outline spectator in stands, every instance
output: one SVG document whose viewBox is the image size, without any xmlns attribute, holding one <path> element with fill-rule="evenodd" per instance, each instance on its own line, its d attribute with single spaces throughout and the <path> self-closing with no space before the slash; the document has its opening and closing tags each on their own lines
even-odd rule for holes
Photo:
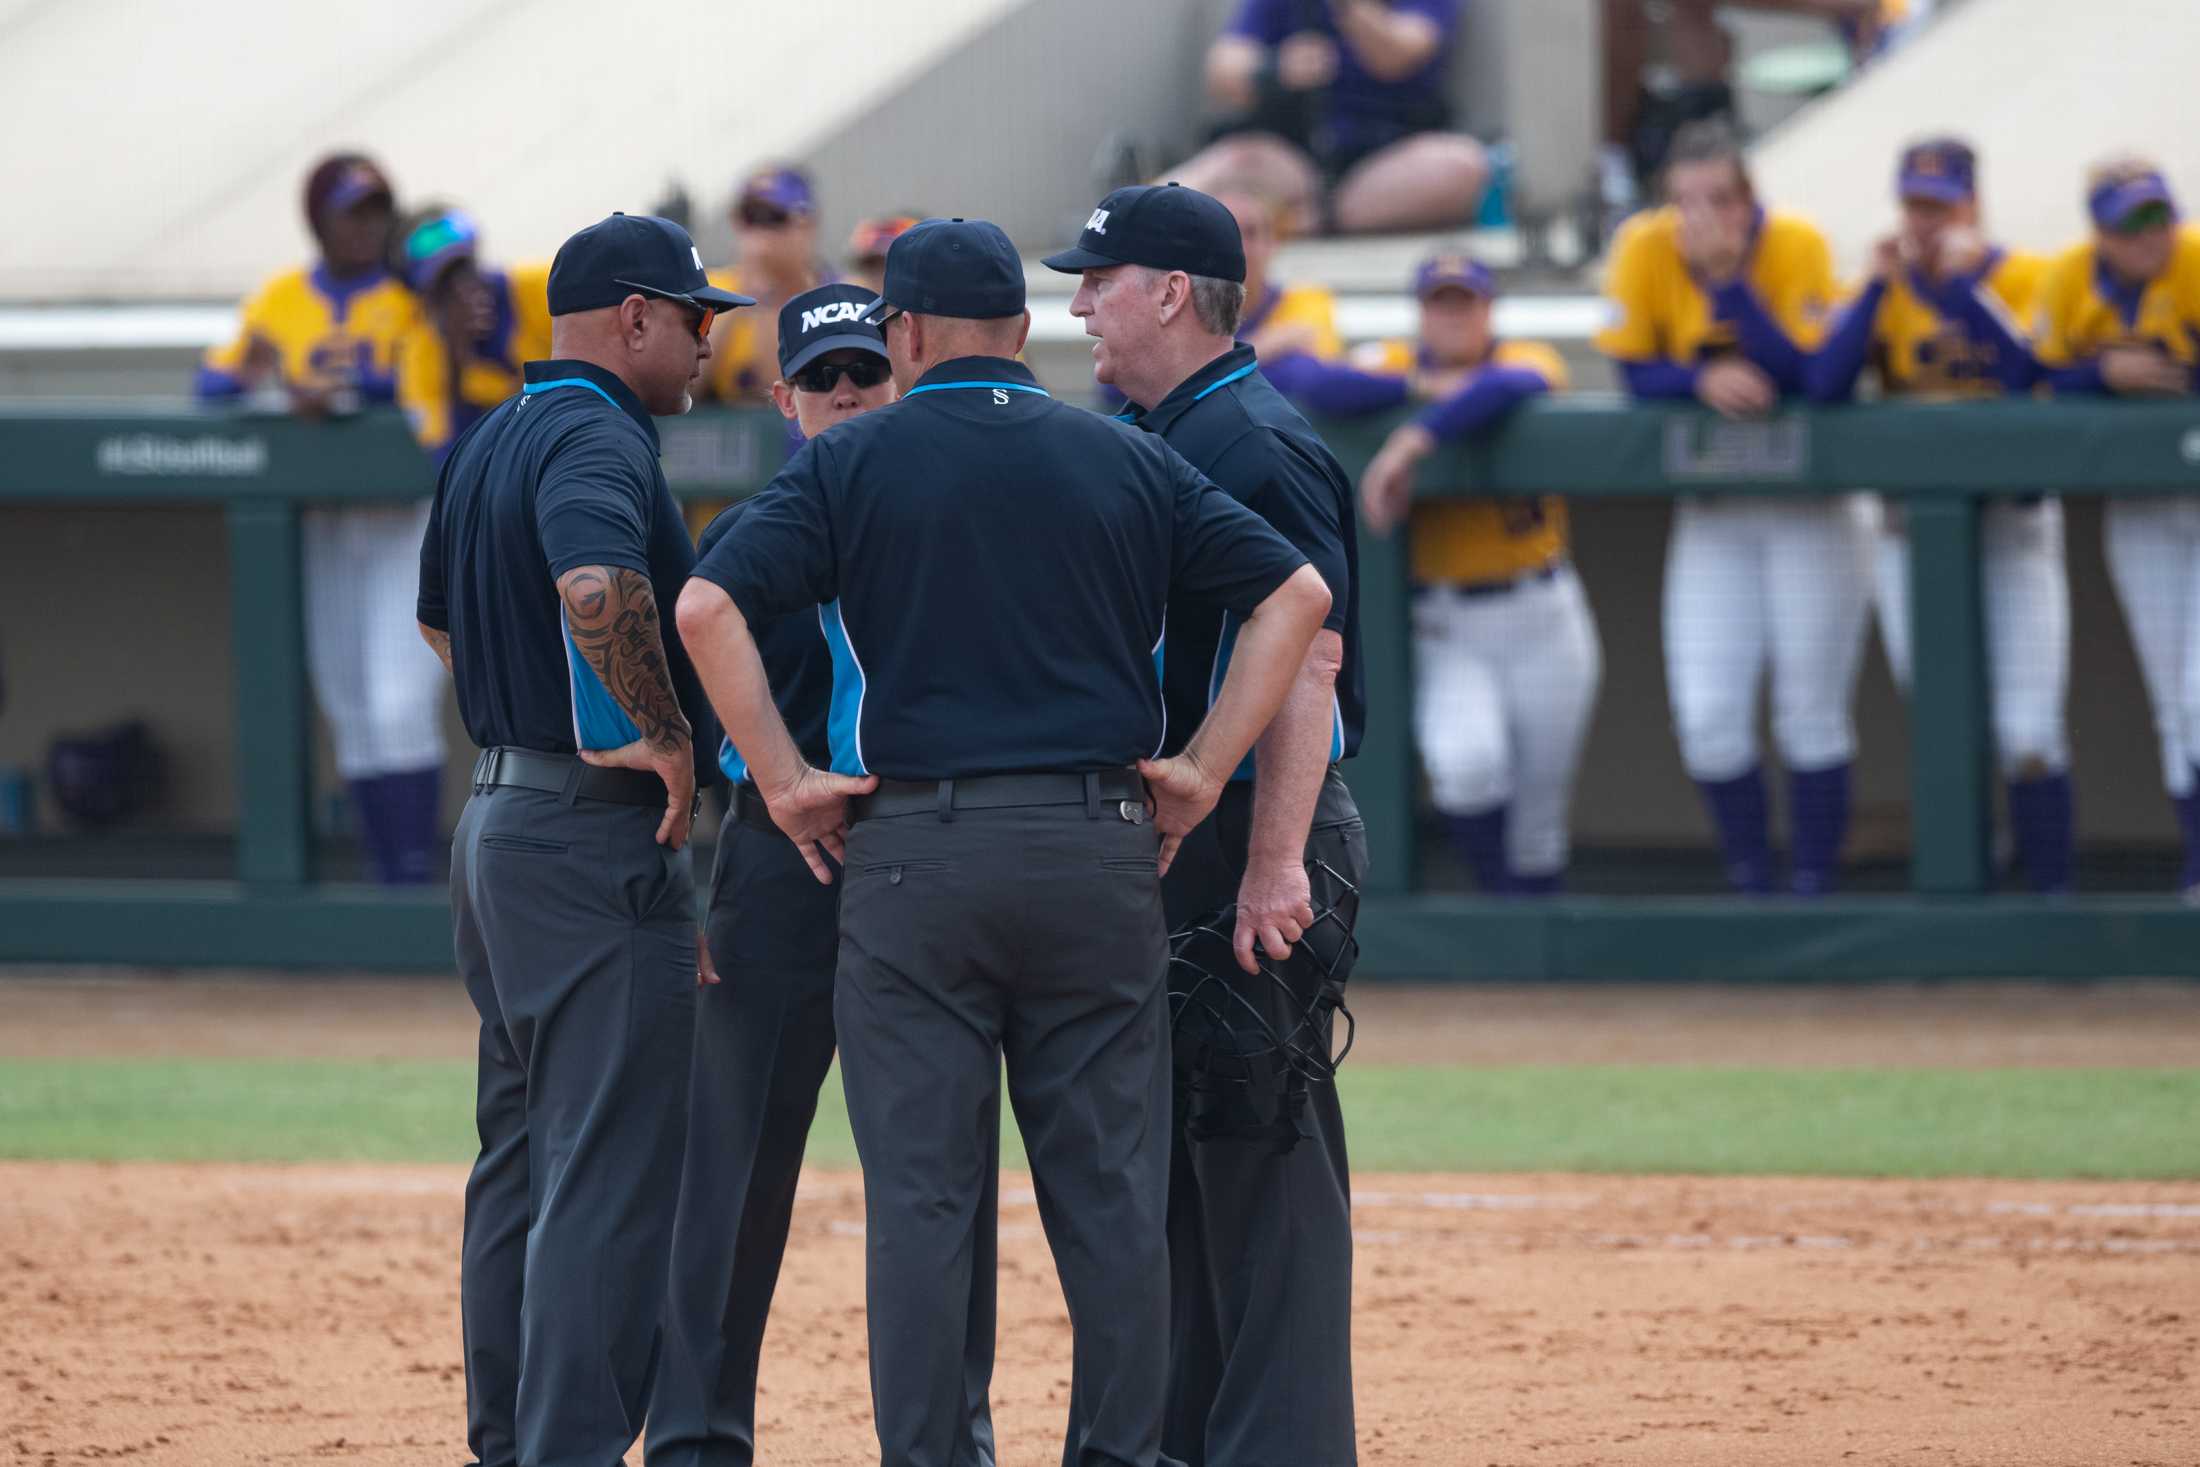
<svg viewBox="0 0 2200 1467">
<path fill-rule="evenodd" d="M 1176 180 L 1212 194 L 1241 182 L 1278 201 L 1294 232 L 1366 233 L 1451 227 L 1470 219 L 1490 178 L 1487 157 L 1473 138 L 1449 129 L 1453 111 L 1445 94 L 1445 74 L 1463 0 L 1239 0 L 1236 11 L 1205 59 L 1208 101 L 1223 118 L 1216 141 L 1173 172 Z"/>
<path fill-rule="evenodd" d="M 773 331 L 779 307 L 790 297 L 837 278 L 819 256 L 816 200 L 809 176 L 790 165 L 773 165 L 758 170 L 742 182 L 731 211 L 736 241 L 736 260 L 732 265 L 708 272 L 711 284 L 755 299 L 756 308 L 719 314 L 704 384 L 708 395 L 722 402 L 761 405 L 771 402 L 770 387 L 777 377 Z"/>
<path fill-rule="evenodd" d="M 2056 257 L 2039 289 L 2036 356 L 2058 394 L 2109 394 L 2140 399 L 2189 397 L 2200 388 L 2200 229 L 2183 223 L 2161 167 L 2150 158 L 2120 157 L 2097 165 L 2087 177 L 2087 202 L 2094 234 Z M 2157 726 L 2166 787 L 2176 811 L 2185 851 L 2181 887 L 2188 902 L 2200 903 L 2200 609 L 2200 509 L 2189 495 L 2116 495 L 2108 500 L 2103 527 L 2107 564 L 2130 631 Z"/>
<path fill-rule="evenodd" d="M 480 260 L 478 230 L 468 215 L 440 204 L 411 212 L 401 221 L 392 243 L 392 266 L 423 303 L 423 318 L 408 335 L 399 352 L 397 397 L 423 446 L 439 465 L 453 442 L 473 421 L 519 390 L 523 363 L 551 356 L 546 262 L 505 271 Z"/>
<path fill-rule="evenodd" d="M 1413 279 L 1419 310 L 1419 339 L 1369 343 L 1344 362 L 1301 364 L 1293 374 L 1299 400 L 1316 414 L 1351 416 L 1425 404 L 1389 436 L 1361 477 L 1362 512 L 1372 532 L 1387 535 L 1410 515 L 1415 737 L 1446 832 L 1487 893 L 1537 897 L 1559 891 L 1569 862 L 1569 802 L 1601 675 L 1601 650 L 1589 603 L 1569 563 L 1567 509 L 1559 498 L 1411 500 L 1414 475 L 1439 444 L 1488 433 L 1531 397 L 1565 389 L 1568 374 L 1556 350 L 1541 342 L 1500 340 L 1494 328 L 1495 281 L 1487 267 L 1454 250 L 1425 260 Z"/>
<path fill-rule="evenodd" d="M 302 529 L 307 670 L 358 814 L 362 844 L 375 877 L 387 883 L 425 883 L 436 877 L 441 772 L 445 755 L 439 720 L 445 683 L 440 663 L 419 641 L 413 620 L 419 553 L 429 505 L 424 497 L 416 502 L 307 510 Z M 394 400 L 399 346 L 420 318 L 419 303 L 384 263 L 395 213 L 394 193 L 382 169 L 360 154 L 328 156 L 310 171 L 304 190 L 305 215 L 321 252 L 317 263 L 280 272 L 244 303 L 238 337 L 209 351 L 195 384 L 201 399 L 224 400 L 268 390 L 282 391 L 295 414 L 315 420 Z M 392 487 L 425 494 L 424 482 Z"/>
<path fill-rule="evenodd" d="M 1612 225 L 1634 209 L 1644 184 L 1657 177 L 1677 130 L 1695 120 L 1737 120 L 1732 78 L 1734 41 L 1719 19 L 1719 10 L 1735 8 L 1821 18 L 1837 26 L 1857 62 L 1879 53 L 1923 23 L 1933 8 L 1933 0 L 1661 0 L 1602 0 L 1602 51 L 1606 136 L 1602 172 L 1604 202 Z"/>
<path fill-rule="evenodd" d="M 849 270 L 848 279 L 877 293 L 883 289 L 883 277 L 886 255 L 893 241 L 925 217 L 916 211 L 906 210 L 899 213 L 870 217 L 860 221 L 851 233 L 847 255 Z"/>
<path fill-rule="evenodd" d="M 1853 700 L 1871 593 L 1871 509 L 1863 496 L 1794 500 L 1703 496 L 1684 499 L 1675 508 L 1665 570 L 1663 631 L 1668 688 L 1683 761 L 1707 803 L 1730 880 L 1744 892 L 1766 892 L 1773 886 L 1766 794 L 1755 735 L 1758 692 L 1771 666 L 1773 731 L 1790 783 L 1793 887 L 1800 896 L 1831 891 L 1848 822 L 1850 765 L 1855 747 Z M 1666 207 L 1630 218 L 1613 245 L 1606 288 L 1612 319 L 1596 339 L 1637 399 L 1700 402 L 1729 418 L 1765 417 L 1788 395 L 1801 395 L 1834 288 L 1829 247 L 1813 224 L 1760 206 L 1737 140 L 1719 123 L 1696 123 L 1677 135 L 1665 170 Z"/>
</svg>

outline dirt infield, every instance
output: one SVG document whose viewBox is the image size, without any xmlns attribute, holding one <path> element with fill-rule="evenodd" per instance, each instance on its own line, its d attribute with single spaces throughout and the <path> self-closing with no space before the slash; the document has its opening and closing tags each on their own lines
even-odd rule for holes
<svg viewBox="0 0 2200 1467">
<path fill-rule="evenodd" d="M 2200 1458 L 2200 1185 L 1508 1176 L 1366 1176 L 1357 1194 L 1356 1380 L 1363 1462 L 1434 1467 L 1927 1462 L 2182 1467 Z M 456 1280 L 462 1170 L 443 1168 L 0 1164 L 0 1463 L 56 1467 L 107 1459 L 216 1467 L 324 1461 L 393 1467 L 464 1461 Z M 1822 990 L 1592 989 L 1364 990 L 1359 1062 L 2172 1065 L 2200 1062 L 2200 994 L 2188 986 L 2124 984 L 2061 988 L 1989 986 Z M 396 980 L 331 983 L 17 976 L 0 981 L 0 1055 L 470 1057 L 474 1021 L 455 985 Z M 847 1173 L 807 1175 L 762 1373 L 762 1447 L 775 1465 L 872 1461 L 863 1331 L 860 1179 Z M 1004 1465 L 1057 1461 L 1067 1381 L 1067 1326 L 1026 1178 L 1005 1186 L 997 1416 Z"/>
<path fill-rule="evenodd" d="M 2200 1438 L 2200 1187 L 1451 1176 L 1376 1178 L 1359 1195 L 1356 1349 L 1363 1460 L 1371 1464 L 1783 1464 L 1912 1461 L 2012 1464 L 2191 1464 Z M 462 1382 L 455 1303 L 461 1174 L 457 1169 L 0 1165 L 0 1461 L 46 1467 L 120 1458 L 150 1464 L 348 1463 L 374 1467 L 462 1462 Z M 761 1439 L 776 1464 L 872 1461 L 864 1360 L 860 1183 L 846 1174 L 807 1177 L 763 1369 Z M 1000 1356 L 995 1396 L 1003 1464 L 1057 1461 L 1067 1381 L 1067 1328 L 1028 1190 L 1013 1178 L 1004 1197 Z"/>
</svg>

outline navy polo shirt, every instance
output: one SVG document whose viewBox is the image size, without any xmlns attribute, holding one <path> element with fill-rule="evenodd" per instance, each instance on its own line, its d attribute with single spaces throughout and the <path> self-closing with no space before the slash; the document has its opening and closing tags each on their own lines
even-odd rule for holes
<svg viewBox="0 0 2200 1467">
<path fill-rule="evenodd" d="M 1280 535 L 1211 484 L 1159 441 L 1092 412 L 1053 401 L 1014 360 L 974 356 L 937 365 L 898 402 L 843 423 L 805 445 L 697 566 L 697 574 L 722 587 L 751 625 L 816 606 L 835 662 L 828 739 L 835 771 L 916 780 L 1031 771 L 1081 771 L 1125 766 L 1160 749 L 1166 731 L 1160 685 L 1170 598 L 1190 595 L 1246 615 L 1306 562 Z"/>
<path fill-rule="evenodd" d="M 1365 694 L 1360 652 L 1355 504 L 1350 478 L 1306 420 L 1258 371 L 1254 348 L 1241 344 L 1193 374 L 1149 410 L 1128 412 L 1124 418 L 1159 436 L 1208 478 L 1265 520 L 1314 565 L 1332 592 L 1332 607 L 1323 627 L 1342 636 L 1343 660 L 1336 687 L 1332 761 L 1357 753 L 1365 723 Z M 1166 690 L 1172 751 L 1204 715 L 1221 685 L 1241 621 L 1234 607 L 1197 595 L 1172 601 Z M 1236 777 L 1252 777 L 1251 755 Z"/>
<path fill-rule="evenodd" d="M 582 361 L 527 362 L 522 392 L 493 409 L 456 441 L 441 470 L 422 554 L 417 619 L 449 634 L 460 711 L 470 737 L 480 747 L 509 746 L 554 753 L 622 747 L 640 735 L 568 637 L 557 579 L 572 569 L 593 564 L 638 571 L 652 580 L 673 689 L 693 729 L 699 782 L 715 781 L 716 723 L 677 632 L 672 609 L 693 564 L 693 547 L 662 471 L 655 423 L 637 397 L 615 375 Z"/>
<path fill-rule="evenodd" d="M 776 706 L 803 757 L 815 767 L 829 767 L 831 755 L 826 730 L 833 685 L 833 660 L 818 607 L 770 619 L 751 628 Z M 750 498 L 730 506 L 711 521 L 697 542 L 697 560 L 705 558 L 755 500 Z M 728 739 L 720 739 L 719 766 L 730 780 L 737 782 L 747 779 L 747 765 Z"/>
</svg>

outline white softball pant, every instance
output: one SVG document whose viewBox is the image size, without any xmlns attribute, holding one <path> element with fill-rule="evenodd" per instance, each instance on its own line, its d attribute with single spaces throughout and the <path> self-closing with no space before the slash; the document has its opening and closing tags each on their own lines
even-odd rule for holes
<svg viewBox="0 0 2200 1467">
<path fill-rule="evenodd" d="M 2017 779 L 2065 772 L 2070 760 L 2066 716 L 2070 669 L 2071 617 L 2067 576 L 2063 509 L 2058 499 L 1991 501 L 1983 509 L 1980 529 L 1981 581 L 1993 733 L 2003 775 Z M 1877 545 L 1877 611 L 1881 636 L 1897 685 L 1907 694 L 1913 685 L 1909 536 L 1900 504 L 1888 504 Z"/>
<path fill-rule="evenodd" d="M 1687 771 L 1699 781 L 1730 781 L 1760 763 L 1755 718 L 1760 685 L 1770 663 L 1773 739 L 1787 768 L 1814 771 L 1848 763 L 1855 753 L 1853 698 L 1871 597 L 1873 515 L 1866 495 L 1818 500 L 1720 498 L 1683 500 L 1675 506 L 1663 587 L 1663 636 L 1667 678 L 1678 742 Z"/>
<path fill-rule="evenodd" d="M 2181 496 L 2112 497 L 2106 506 L 2104 530 L 2107 565 L 2131 635 L 2153 711 L 2161 747 L 2165 784 L 2172 797 L 2182 798 L 2193 791 L 2194 766 L 2200 763 L 2200 503 Z"/>
<path fill-rule="evenodd" d="M 445 678 L 440 661 L 419 636 L 416 617 L 420 549 L 431 505 L 422 503 L 307 510 L 301 519 L 307 665 L 311 686 L 331 734 L 339 773 L 346 781 L 441 766 L 446 755 L 439 721 Z"/>
<path fill-rule="evenodd" d="M 1527 578 L 1506 589 L 1469 594 L 1445 584 L 1419 590 L 1413 607 L 1416 735 L 1436 807 L 1447 814 L 1474 815 L 1507 806 L 1507 868 L 1520 875 L 1545 876 L 1565 870 L 1569 854 L 1569 814 L 1572 791 L 1601 676 L 1601 650 L 1594 619 L 1577 575 L 1568 565 L 1543 578 Z"/>
</svg>

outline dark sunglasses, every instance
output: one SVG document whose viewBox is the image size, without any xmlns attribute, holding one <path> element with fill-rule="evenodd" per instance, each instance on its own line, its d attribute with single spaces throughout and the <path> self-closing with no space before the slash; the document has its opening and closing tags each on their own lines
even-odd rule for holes
<svg viewBox="0 0 2200 1467">
<path fill-rule="evenodd" d="M 889 362 L 873 357 L 865 357 L 855 361 L 842 363 L 816 362 L 795 373 L 789 380 L 796 389 L 813 394 L 824 394 L 834 390 L 843 372 L 858 391 L 873 388 L 889 378 L 891 370 Z"/>
<path fill-rule="evenodd" d="M 2166 202 L 2153 201 L 2134 209 L 2113 226 L 2112 233 L 2123 236 L 2135 236 L 2173 223 L 2176 217 L 2174 208 Z"/>
<path fill-rule="evenodd" d="M 695 301 L 690 297 L 633 281 L 614 278 L 613 282 L 651 298 L 662 299 L 681 307 L 698 341 L 707 341 L 718 310 Z"/>
<path fill-rule="evenodd" d="M 793 217 L 790 211 L 781 207 L 761 202 L 741 203 L 736 212 L 736 219 L 742 225 L 754 228 L 774 228 L 786 226 Z"/>
</svg>

